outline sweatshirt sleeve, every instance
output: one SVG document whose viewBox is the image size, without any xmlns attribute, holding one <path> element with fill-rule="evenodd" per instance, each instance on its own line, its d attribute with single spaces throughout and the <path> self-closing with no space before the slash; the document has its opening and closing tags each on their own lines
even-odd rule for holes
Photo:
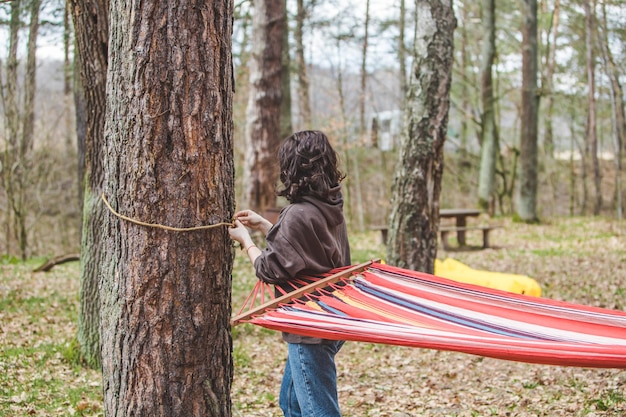
<svg viewBox="0 0 626 417">
<path fill-rule="evenodd" d="M 267 247 L 262 252 L 260 256 L 255 260 L 254 265 L 257 277 L 263 281 L 272 284 L 279 284 L 284 283 L 292 279 L 306 269 L 307 265 L 303 253 L 302 247 L 299 243 L 298 236 L 303 237 L 298 222 L 289 221 L 288 216 L 286 218 L 281 218 L 272 228 L 268 234 L 267 239 Z"/>
<path fill-rule="evenodd" d="M 295 248 L 285 241 L 284 244 L 279 245 L 281 250 L 276 250 L 269 245 L 255 261 L 254 265 L 257 277 L 263 281 L 272 284 L 279 284 L 284 283 L 294 278 L 300 272 L 305 269 L 305 264 L 304 260 Z"/>
</svg>

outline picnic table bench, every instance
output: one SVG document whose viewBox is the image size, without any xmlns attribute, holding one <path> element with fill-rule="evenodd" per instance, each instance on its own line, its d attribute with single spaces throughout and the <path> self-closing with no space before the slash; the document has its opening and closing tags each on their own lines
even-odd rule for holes
<svg viewBox="0 0 626 417">
<path fill-rule="evenodd" d="M 455 208 L 451 209 L 441 209 L 439 213 L 440 220 L 443 219 L 454 219 L 454 224 L 445 224 L 445 220 L 443 224 L 440 223 L 439 231 L 443 248 L 448 250 L 452 247 L 449 242 L 449 234 L 456 233 L 458 248 L 467 247 L 466 238 L 466 232 L 473 230 L 478 230 L 482 231 L 482 239 L 483 241 L 482 248 L 489 248 L 490 244 L 489 235 L 491 231 L 503 227 L 496 225 L 467 225 L 467 219 L 471 217 L 478 217 L 482 212 L 477 209 L 472 209 Z M 373 226 L 372 229 L 381 231 L 383 243 L 387 243 L 388 232 L 388 228 L 385 224 L 384 226 Z"/>
<path fill-rule="evenodd" d="M 451 226 L 441 226 L 439 229 L 442 245 L 444 249 L 449 249 L 452 247 L 450 244 L 448 239 L 451 232 L 457 232 L 457 240 L 459 243 L 459 247 L 467 246 L 465 242 L 465 232 L 472 230 L 482 230 L 482 239 L 483 241 L 482 248 L 485 249 L 490 247 L 489 234 L 492 230 L 503 227 L 498 225 L 477 225 L 475 226 L 467 226 L 463 227 Z M 462 233 L 463 239 L 463 243 L 459 242 L 458 233 Z"/>
</svg>

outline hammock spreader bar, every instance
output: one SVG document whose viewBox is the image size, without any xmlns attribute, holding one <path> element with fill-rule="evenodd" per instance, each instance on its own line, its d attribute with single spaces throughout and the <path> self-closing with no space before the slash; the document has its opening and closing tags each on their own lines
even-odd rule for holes
<svg viewBox="0 0 626 417">
<path fill-rule="evenodd" d="M 304 295 L 309 294 L 317 290 L 333 284 L 346 277 L 350 277 L 354 273 L 362 271 L 376 261 L 369 261 L 364 263 L 341 269 L 341 270 L 326 277 L 279 297 L 278 297 L 244 313 L 242 313 L 231 319 L 231 325 L 235 326 L 241 322 L 245 321 L 268 310 L 275 308 L 280 305 L 287 303 Z"/>
<path fill-rule="evenodd" d="M 528 296 L 457 282 L 423 273 L 411 271 L 371 262 L 346 269 L 240 316 L 233 319 L 233 324 L 245 321 L 271 329 L 326 339 L 359 341 L 454 351 L 508 360 L 552 365 L 626 369 L 626 312 L 599 308 Z M 340 282 L 324 290 L 319 289 Z"/>
</svg>

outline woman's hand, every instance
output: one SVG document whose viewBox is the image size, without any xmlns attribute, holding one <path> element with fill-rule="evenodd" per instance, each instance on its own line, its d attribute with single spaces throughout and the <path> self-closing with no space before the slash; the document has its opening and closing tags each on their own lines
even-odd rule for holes
<svg viewBox="0 0 626 417">
<path fill-rule="evenodd" d="M 234 221 L 235 226 L 228 229 L 229 234 L 232 239 L 240 243 L 243 248 L 253 244 L 250 234 L 245 226 L 238 219 Z"/>
<path fill-rule="evenodd" d="M 257 248 L 252 239 L 246 227 L 241 221 L 235 219 L 235 226 L 228 229 L 229 234 L 232 239 L 240 243 L 242 250 L 244 250 L 249 257 L 252 262 L 261 254 L 261 250 Z"/>
<path fill-rule="evenodd" d="M 265 236 L 267 233 L 272 226 L 272 223 L 257 213 L 251 210 L 244 210 L 237 212 L 234 216 L 235 220 L 241 222 L 245 226 L 251 229 L 261 231 Z"/>
</svg>

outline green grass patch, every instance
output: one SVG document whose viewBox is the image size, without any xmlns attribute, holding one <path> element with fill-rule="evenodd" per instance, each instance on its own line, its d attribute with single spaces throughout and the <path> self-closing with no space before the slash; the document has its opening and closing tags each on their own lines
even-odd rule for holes
<svg viewBox="0 0 626 417">
<path fill-rule="evenodd" d="M 626 404 L 626 398 L 623 392 L 613 389 L 608 389 L 610 390 L 605 390 L 600 398 L 592 400 L 590 403 L 590 405 L 594 406 L 596 410 L 600 411 L 605 412 L 612 410 Z"/>
</svg>

